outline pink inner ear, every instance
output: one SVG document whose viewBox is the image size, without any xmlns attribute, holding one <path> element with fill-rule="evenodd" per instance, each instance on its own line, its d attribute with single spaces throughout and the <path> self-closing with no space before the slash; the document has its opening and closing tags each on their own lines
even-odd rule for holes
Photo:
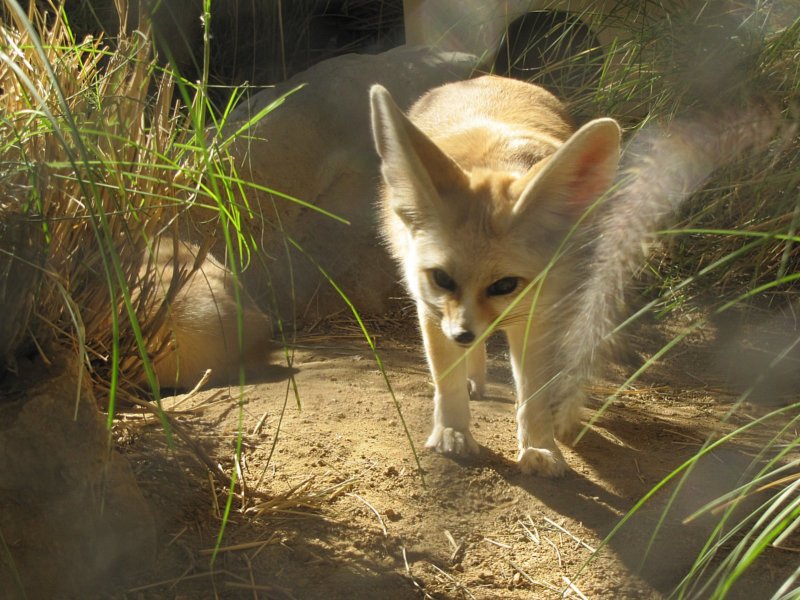
<svg viewBox="0 0 800 600">
<path fill-rule="evenodd" d="M 568 202 L 575 208 L 582 210 L 606 191 L 610 185 L 614 174 L 609 164 L 609 154 L 607 144 L 596 142 L 582 152 L 571 175 L 572 180 L 570 184 L 571 192 Z"/>
</svg>

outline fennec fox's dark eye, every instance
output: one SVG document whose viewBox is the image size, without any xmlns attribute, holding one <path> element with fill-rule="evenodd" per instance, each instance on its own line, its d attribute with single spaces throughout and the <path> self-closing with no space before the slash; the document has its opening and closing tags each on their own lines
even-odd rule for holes
<svg viewBox="0 0 800 600">
<path fill-rule="evenodd" d="M 452 292 L 457 288 L 455 281 L 444 271 L 440 269 L 431 269 L 430 274 L 435 284 L 439 287 L 447 291 Z"/>
<path fill-rule="evenodd" d="M 507 295 L 515 291 L 518 285 L 519 278 L 515 277 L 505 277 L 496 281 L 486 288 L 486 292 L 488 296 L 498 296 Z"/>
</svg>

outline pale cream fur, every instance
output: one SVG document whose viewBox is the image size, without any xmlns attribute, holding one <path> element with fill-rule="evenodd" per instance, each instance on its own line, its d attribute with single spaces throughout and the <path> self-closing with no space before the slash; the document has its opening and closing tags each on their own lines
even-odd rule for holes
<svg viewBox="0 0 800 600">
<path fill-rule="evenodd" d="M 383 233 L 417 307 L 426 355 L 435 385 L 433 428 L 426 445 L 441 453 L 457 455 L 476 453 L 479 446 L 471 434 L 469 396 L 482 396 L 485 385 L 485 350 L 480 340 L 513 302 L 518 302 L 495 326 L 507 333 L 517 394 L 518 462 L 524 472 L 557 477 L 567 468 L 554 436 L 565 437 L 578 425 L 582 398 L 579 386 L 550 386 L 560 372 L 557 362 L 559 341 L 565 327 L 563 303 L 577 285 L 574 253 L 559 254 L 564 240 L 587 208 L 611 186 L 619 160 L 620 128 L 613 119 L 599 119 L 574 130 L 561 103 L 543 88 L 513 80 L 489 76 L 435 88 L 420 99 L 405 117 L 384 88 L 376 85 L 371 90 L 373 133 L 382 164 L 384 187 L 381 203 Z"/>
<path fill-rule="evenodd" d="M 188 279 L 166 307 L 166 317 L 151 345 L 151 353 L 165 344 L 169 347 L 165 355 L 155 356 L 154 368 L 161 387 L 174 388 L 192 388 L 200 381 L 207 369 L 211 369 L 209 384 L 233 383 L 237 381 L 240 366 L 250 370 L 267 364 L 272 330 L 270 321 L 240 286 L 240 307 L 234 293 L 234 284 L 231 272 L 208 254 L 195 268 L 199 247 L 182 241 L 175 246 L 171 238 L 162 238 L 152 256 L 142 267 L 142 276 L 149 269 L 154 270 L 155 286 L 153 310 L 158 310 L 166 298 L 175 273 L 188 273 Z M 243 338 L 240 345 L 237 321 L 241 312 Z"/>
</svg>

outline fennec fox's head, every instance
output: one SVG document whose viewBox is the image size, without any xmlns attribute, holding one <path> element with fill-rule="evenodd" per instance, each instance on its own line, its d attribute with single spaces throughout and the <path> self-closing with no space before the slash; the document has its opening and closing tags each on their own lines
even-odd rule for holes
<svg viewBox="0 0 800 600">
<path fill-rule="evenodd" d="M 609 188 L 619 159 L 620 129 L 612 118 L 592 121 L 570 136 L 571 128 L 547 105 L 539 107 L 543 123 L 559 122 L 564 135 L 553 137 L 553 127 L 538 129 L 530 123 L 535 117 L 517 126 L 515 118 L 524 107 L 509 104 L 504 121 L 502 102 L 493 103 L 487 119 L 472 107 L 455 105 L 443 106 L 427 97 L 424 109 L 442 114 L 418 114 L 426 124 L 425 132 L 402 113 L 386 89 L 376 85 L 371 90 L 373 135 L 382 163 L 383 186 L 383 231 L 395 257 L 402 266 L 406 283 L 421 309 L 440 322 L 446 336 L 460 345 L 469 345 L 488 328 L 522 290 L 546 268 L 560 244 L 588 206 Z M 525 300 L 514 307 L 499 325 L 503 328 L 526 322 L 532 301 Z M 557 268 L 548 274 L 548 282 L 536 299 L 543 304 L 556 300 L 559 294 Z M 443 124 L 439 130 L 435 124 L 440 116 Z"/>
</svg>

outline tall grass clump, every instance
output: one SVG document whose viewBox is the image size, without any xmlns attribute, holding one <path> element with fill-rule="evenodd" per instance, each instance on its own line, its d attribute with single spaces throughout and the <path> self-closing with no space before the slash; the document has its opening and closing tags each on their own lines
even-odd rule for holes
<svg viewBox="0 0 800 600">
<path fill-rule="evenodd" d="M 774 552 L 795 552 L 800 518 L 800 401 L 797 362 L 800 357 L 800 328 L 796 323 L 800 274 L 800 157 L 798 150 L 798 99 L 800 95 L 800 3 L 634 2 L 625 1 L 589 7 L 581 16 L 596 31 L 615 31 L 613 43 L 602 48 L 602 61 L 591 48 L 549 63 L 537 71 L 536 78 L 558 81 L 561 72 L 571 84 L 563 89 L 579 114 L 610 114 L 626 125 L 630 141 L 624 163 L 629 179 L 622 182 L 623 204 L 625 189 L 661 195 L 658 199 L 665 213 L 677 208 L 677 213 L 659 222 L 665 227 L 657 238 L 640 286 L 646 286 L 645 305 L 626 325 L 648 310 L 661 319 L 680 314 L 688 324 L 625 383 L 630 385 L 646 368 L 693 332 L 731 322 L 742 323 L 744 333 L 771 321 L 777 333 L 756 368 L 741 356 L 727 367 L 748 375 L 728 382 L 737 396 L 726 415 L 732 422 L 642 498 L 611 535 L 658 495 L 667 497 L 659 528 L 667 522 L 677 495 L 698 463 L 724 446 L 756 446 L 751 462 L 733 488 L 685 519 L 711 518 L 714 524 L 690 571 L 673 592 L 677 598 L 725 598 L 748 570 Z M 800 591 L 800 570 L 764 593 L 764 598 L 796 598 Z M 551 32 L 554 46 L 569 38 L 562 23 Z M 576 68 L 583 68 L 589 85 L 574 85 Z M 768 401 L 768 409 L 751 404 L 756 398 Z M 718 341 L 724 345 L 727 331 L 720 326 Z"/>
<path fill-rule="evenodd" d="M 134 335 L 136 308 L 129 292 L 137 280 L 145 245 L 168 219 L 175 168 L 162 158 L 176 133 L 166 84 L 156 91 L 155 110 L 147 111 L 152 75 L 146 39 L 134 37 L 121 41 L 119 51 L 111 53 L 99 38 L 75 40 L 65 18 L 46 18 L 32 8 L 26 15 L 16 3 L 5 4 L 12 21 L 3 25 L 0 70 L 2 114 L 1 133 L 3 212 L 26 224 L 24 229 L 41 242 L 36 263 L 39 274 L 27 344 L 36 348 L 45 360 L 60 346 L 70 346 L 69 352 L 95 367 L 94 372 L 110 382 L 121 359 L 137 350 L 130 344 L 147 341 L 146 331 Z"/>
<path fill-rule="evenodd" d="M 207 251 L 218 214 L 236 223 L 240 203 L 233 201 L 236 171 L 221 145 L 207 131 L 227 115 L 212 112 L 202 81 L 192 85 L 157 66 L 145 20 L 128 35 L 124 26 L 112 49 L 101 36 L 76 39 L 61 5 L 43 14 L 32 5 L 26 13 L 16 1 L 8 0 L 4 6 L 7 18 L 0 31 L 0 112 L 0 218 L 16 244 L 5 249 L 4 261 L 18 269 L 24 263 L 34 284 L 24 294 L 31 309 L 18 327 L 16 348 L 9 348 L 7 365 L 13 369 L 14 355 L 37 354 L 47 362 L 60 353 L 79 357 L 112 404 L 117 393 L 145 380 L 157 392 L 151 364 L 167 349 L 168 336 L 159 335 L 169 304 L 192 271 L 176 269 L 173 281 L 160 282 L 148 264 L 154 246 L 165 233 L 177 239 L 179 223 L 193 210 L 207 209 L 206 241 L 201 240 L 198 265 Z M 175 101 L 175 89 L 180 90 L 185 104 Z M 119 3 L 120 15 L 127 13 L 124 1 Z"/>
</svg>

